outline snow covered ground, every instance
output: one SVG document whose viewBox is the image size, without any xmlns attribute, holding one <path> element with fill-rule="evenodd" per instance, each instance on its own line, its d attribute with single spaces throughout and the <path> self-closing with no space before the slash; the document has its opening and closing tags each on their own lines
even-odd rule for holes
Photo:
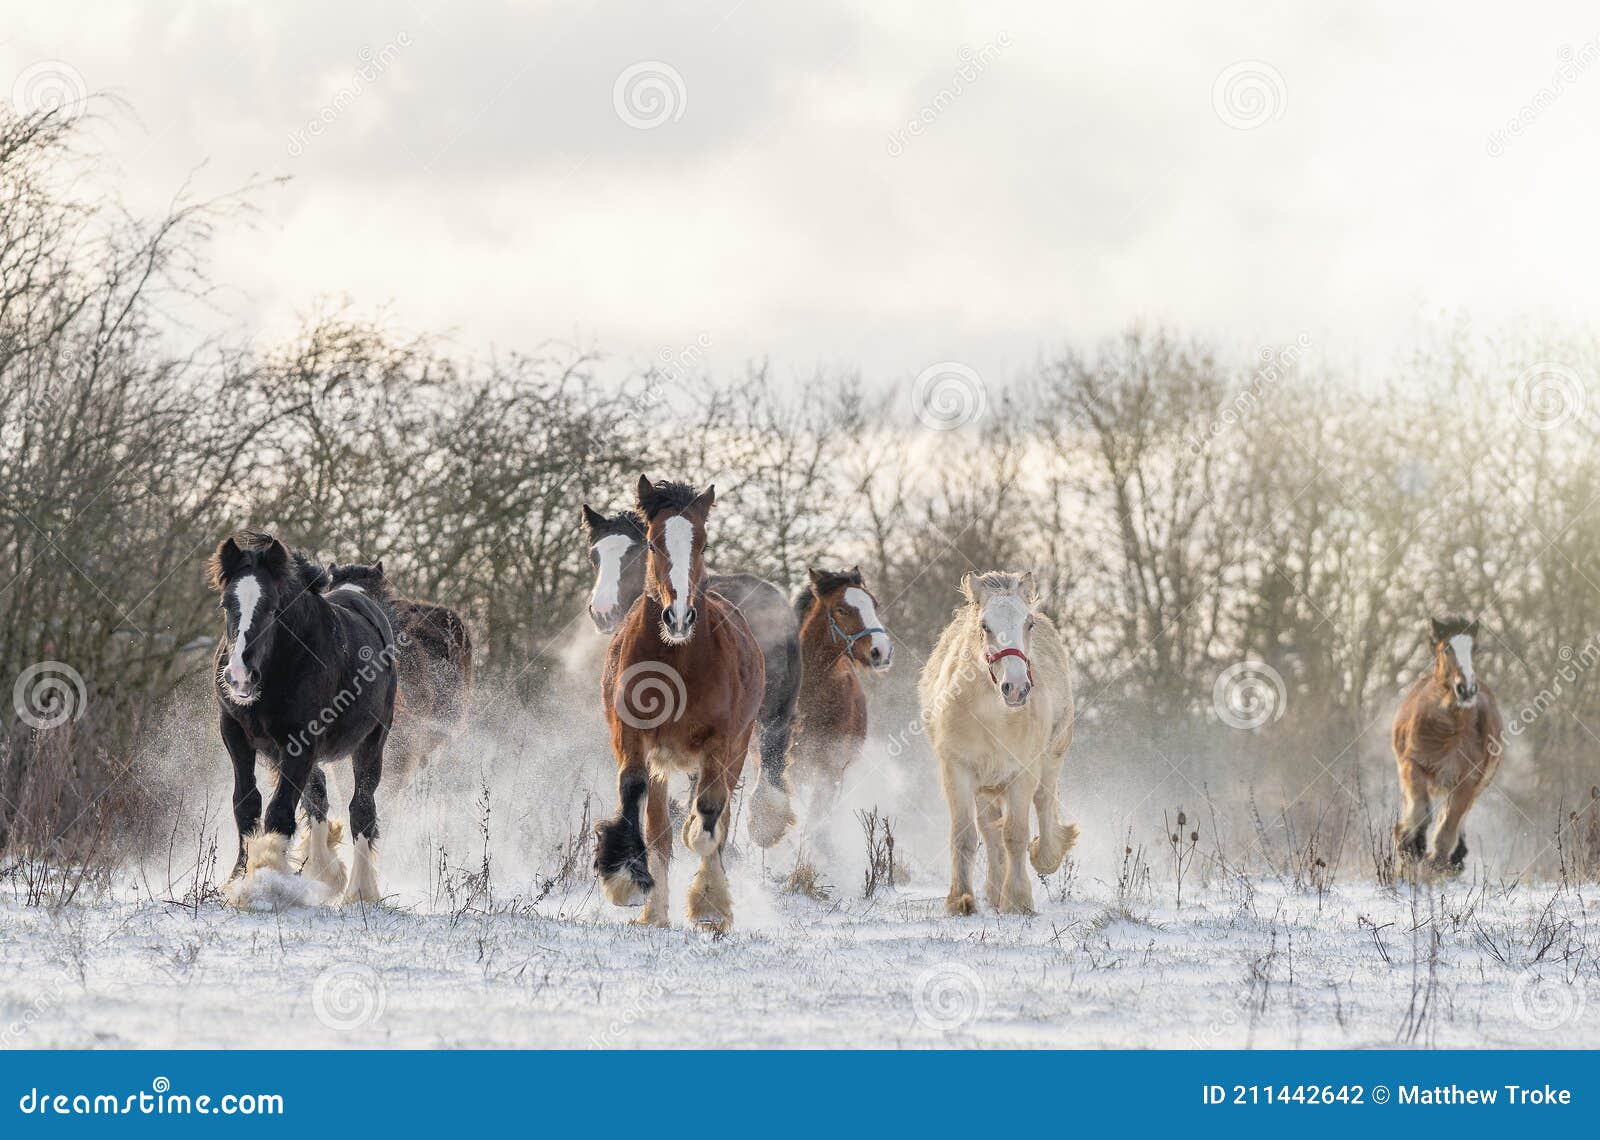
<svg viewBox="0 0 1600 1140">
<path fill-rule="evenodd" d="M 1544 887 L 1449 886 L 1439 893 L 1338 886 L 1324 899 L 1265 881 L 1198 892 L 1176 912 L 1170 900 L 1122 907 L 1104 882 L 1056 880 L 1038 918 L 943 918 L 938 883 L 917 881 L 866 903 L 855 888 L 826 901 L 782 893 L 753 863 L 734 869 L 738 929 L 720 940 L 679 927 L 666 931 L 637 928 L 580 881 L 532 908 L 496 913 L 474 906 L 435 910 L 416 897 L 370 910 L 303 908 L 264 914 L 130 899 L 50 910 L 0 902 L 0 1042 L 19 1047 L 931 1046 L 1122 1047 L 1600 1046 L 1600 980 L 1592 948 L 1600 896 Z"/>
</svg>

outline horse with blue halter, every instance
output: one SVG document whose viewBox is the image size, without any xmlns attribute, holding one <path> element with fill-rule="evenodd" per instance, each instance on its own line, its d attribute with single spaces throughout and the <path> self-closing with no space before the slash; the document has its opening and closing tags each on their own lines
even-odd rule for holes
<svg viewBox="0 0 1600 1140">
<path fill-rule="evenodd" d="M 863 750 L 867 732 L 867 699 L 860 677 L 863 672 L 882 673 L 890 667 L 893 655 L 892 643 L 877 614 L 877 598 L 866 588 L 859 566 L 846 571 L 810 570 L 808 585 L 795 598 L 794 611 L 800 623 L 800 640 L 803 663 L 799 710 L 789 764 L 790 781 L 809 790 L 806 825 L 811 832 L 825 823 L 836 802 L 847 770 Z"/>
<path fill-rule="evenodd" d="M 234 767 L 233 805 L 239 840 L 237 859 L 225 895 L 239 906 L 270 900 L 296 884 L 289 876 L 288 851 L 297 828 L 296 805 L 304 809 L 312 829 L 303 878 L 317 881 L 349 902 L 376 902 L 381 898 L 376 872 L 378 827 L 375 795 L 381 776 L 397 691 L 395 618 L 383 590 L 324 593 L 331 583 L 325 570 L 297 551 L 292 553 L 272 535 L 245 531 L 223 540 L 208 563 L 210 585 L 219 595 L 227 630 L 217 649 L 214 685 L 219 708 L 220 732 Z M 348 876 L 332 850 L 326 781 L 321 765 L 350 756 L 355 788 L 348 812 L 354 851 Z M 255 773 L 258 755 L 277 772 L 277 784 L 264 811 Z"/>
</svg>

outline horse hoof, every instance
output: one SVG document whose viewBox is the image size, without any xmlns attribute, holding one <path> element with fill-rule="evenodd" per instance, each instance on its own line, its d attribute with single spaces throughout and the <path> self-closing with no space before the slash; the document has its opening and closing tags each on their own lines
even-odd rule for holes
<svg viewBox="0 0 1600 1140">
<path fill-rule="evenodd" d="M 635 870 L 627 866 L 602 876 L 603 891 L 610 902 L 619 907 L 638 907 L 645 903 L 654 884 L 647 871 Z M 643 882 L 639 877 L 642 872 Z"/>
<path fill-rule="evenodd" d="M 653 914 L 648 906 L 633 921 L 634 925 L 662 929 L 670 928 L 670 920 L 664 915 Z"/>
<path fill-rule="evenodd" d="M 961 894 L 952 893 L 947 899 L 946 909 L 948 914 L 952 916 L 970 916 L 977 913 L 977 901 L 969 891 Z"/>
</svg>

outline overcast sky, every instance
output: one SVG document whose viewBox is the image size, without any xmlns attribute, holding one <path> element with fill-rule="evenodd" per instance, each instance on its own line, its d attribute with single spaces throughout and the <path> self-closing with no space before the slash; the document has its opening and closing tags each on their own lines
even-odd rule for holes
<svg viewBox="0 0 1600 1140">
<path fill-rule="evenodd" d="M 1600 12 L 1591 5 L 1415 4 L 737 3 L 28 3 L 0 0 L 0 97 L 36 101 L 62 85 L 120 94 L 133 113 L 97 130 L 136 205 L 157 208 L 191 172 L 200 193 L 227 191 L 255 175 L 292 175 L 289 186 L 262 192 L 259 229 L 223 233 L 213 253 L 217 277 L 241 288 L 239 315 L 273 337 L 322 297 L 346 294 L 414 326 L 450 330 L 468 347 L 529 348 L 548 338 L 582 341 L 641 364 L 700 342 L 719 373 L 767 356 L 783 376 L 844 364 L 888 384 L 950 359 L 1001 380 L 1065 341 L 1090 341 L 1144 318 L 1248 345 L 1297 337 L 1359 353 L 1458 307 L 1492 322 L 1532 316 L 1585 319 L 1600 309 Z"/>
</svg>

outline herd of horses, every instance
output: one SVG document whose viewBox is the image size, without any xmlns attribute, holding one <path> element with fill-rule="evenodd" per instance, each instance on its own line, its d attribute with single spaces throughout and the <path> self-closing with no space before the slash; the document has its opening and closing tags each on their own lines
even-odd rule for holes
<svg viewBox="0 0 1600 1140">
<path fill-rule="evenodd" d="M 734 921 L 723 856 L 748 753 L 754 743 L 760 764 L 748 800 L 750 837 L 771 848 L 798 822 L 791 798 L 804 791 L 807 827 L 824 825 L 869 734 L 864 676 L 890 668 L 895 649 L 861 572 L 814 569 L 793 602 L 760 577 L 709 573 L 704 556 L 716 489 L 639 478 L 634 507 L 610 517 L 581 506 L 595 580 L 587 613 L 608 642 L 600 688 L 617 770 L 617 813 L 596 826 L 594 868 L 606 898 L 653 926 L 669 925 L 668 883 L 675 828 L 667 781 L 677 772 L 688 775 L 691 791 L 677 834 L 700 863 L 688 891 L 687 918 L 696 927 L 725 932 Z M 275 895 L 288 879 L 353 904 L 379 902 L 377 792 L 382 780 L 401 785 L 461 733 L 474 690 L 468 622 L 447 606 L 397 596 L 379 563 L 323 566 L 270 535 L 244 530 L 220 543 L 207 568 L 227 624 L 214 661 L 221 733 L 233 766 L 238 855 L 224 895 L 241 907 Z M 922 723 L 937 762 L 950 820 L 949 914 L 972 915 L 979 909 L 972 868 L 981 841 L 987 857 L 983 902 L 1003 914 L 1033 914 L 1033 877 L 1057 871 L 1079 834 L 1059 817 L 1060 773 L 1074 733 L 1075 709 L 1067 646 L 1041 607 L 1032 573 L 965 574 L 960 604 L 923 667 L 919 685 Z M 1477 622 L 1438 618 L 1430 625 L 1433 665 L 1404 696 L 1392 733 L 1404 808 L 1394 833 L 1396 852 L 1419 874 L 1458 874 L 1467 855 L 1463 819 L 1500 764 L 1505 731 L 1494 696 L 1474 672 Z M 352 760 L 348 870 L 340 856 L 344 830 L 331 819 L 323 764 Z M 255 778 L 258 757 L 277 773 L 266 808 Z"/>
</svg>

